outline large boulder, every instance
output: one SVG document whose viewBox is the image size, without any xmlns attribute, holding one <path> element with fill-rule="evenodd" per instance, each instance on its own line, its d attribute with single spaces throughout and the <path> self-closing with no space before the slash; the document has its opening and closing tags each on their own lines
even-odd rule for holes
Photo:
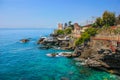
<svg viewBox="0 0 120 80">
<path fill-rule="evenodd" d="M 44 43 L 43 42 L 45 38 L 40 38 L 37 43 L 38 44 Z"/>
</svg>

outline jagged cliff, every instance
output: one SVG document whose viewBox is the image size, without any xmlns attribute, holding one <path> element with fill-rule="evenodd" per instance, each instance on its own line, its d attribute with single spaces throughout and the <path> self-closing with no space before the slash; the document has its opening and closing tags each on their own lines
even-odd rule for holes
<svg viewBox="0 0 120 80">
<path fill-rule="evenodd" d="M 91 37 L 90 42 L 87 43 L 87 46 L 85 46 L 82 48 L 81 55 L 76 60 L 81 62 L 81 60 L 84 64 L 85 65 L 89 66 L 89 67 L 101 69 L 111 73 L 114 73 L 120 75 L 120 34 L 117 28 L 113 30 L 114 29 L 108 28 L 106 29 L 100 29 L 98 33 L 98 34 L 93 37 Z M 119 26 L 118 28 L 120 29 Z"/>
</svg>

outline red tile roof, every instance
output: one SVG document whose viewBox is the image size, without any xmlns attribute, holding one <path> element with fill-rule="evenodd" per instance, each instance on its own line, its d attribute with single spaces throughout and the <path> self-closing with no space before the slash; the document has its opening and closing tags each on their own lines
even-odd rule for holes
<svg viewBox="0 0 120 80">
<path fill-rule="evenodd" d="M 114 26 L 111 26 L 111 29 L 116 29 L 118 27 Z"/>
</svg>

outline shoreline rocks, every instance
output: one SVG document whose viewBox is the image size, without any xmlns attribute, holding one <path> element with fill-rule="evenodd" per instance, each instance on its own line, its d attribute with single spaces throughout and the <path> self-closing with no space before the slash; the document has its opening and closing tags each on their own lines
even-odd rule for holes
<svg viewBox="0 0 120 80">
<path fill-rule="evenodd" d="M 51 57 L 59 57 L 59 54 L 57 53 L 48 53 L 50 54 L 46 54 L 46 56 Z"/>
<path fill-rule="evenodd" d="M 44 40 L 46 37 L 42 37 L 38 40 L 37 44 L 42 44 Z"/>
<path fill-rule="evenodd" d="M 50 46 L 41 46 L 37 48 L 41 49 L 49 49 L 53 47 Z"/>
<path fill-rule="evenodd" d="M 83 64 L 81 63 L 85 63 L 82 65 L 87 66 L 93 68 L 94 68 L 106 71 L 107 72 L 115 74 L 120 75 L 120 62 L 119 64 L 120 60 L 120 53 L 119 52 L 113 53 L 109 50 L 104 50 L 97 52 L 97 50 L 89 48 L 88 50 L 88 48 L 83 51 L 85 52 L 82 52 L 80 57 L 73 59 L 77 62 L 80 62 L 76 64 L 78 65 L 78 66 Z"/>
<path fill-rule="evenodd" d="M 77 55 L 71 52 L 61 52 L 59 53 L 53 53 L 45 54 L 49 57 L 56 57 L 60 56 L 63 57 L 72 58 L 79 57 Z"/>
<path fill-rule="evenodd" d="M 120 48 L 117 49 L 116 52 L 113 53 L 109 48 L 106 48 L 102 47 L 102 45 L 98 47 L 97 48 L 97 43 L 96 46 L 91 45 L 89 44 L 78 46 L 75 48 L 75 47 L 73 48 L 73 46 L 70 46 L 69 40 L 64 40 L 63 38 L 65 37 L 59 38 L 57 37 L 59 36 L 56 36 L 50 39 L 48 38 L 49 39 L 41 38 L 39 41 L 39 43 L 46 46 L 48 45 L 52 47 L 51 48 L 59 47 L 57 48 L 65 50 L 69 50 L 73 49 L 74 51 L 71 55 L 71 52 L 70 54 L 68 53 L 64 53 L 64 52 L 60 54 L 61 53 L 54 54 L 56 53 L 49 54 L 45 54 L 50 57 L 54 57 L 63 56 L 69 58 L 75 58 L 74 60 L 80 63 L 76 63 L 79 65 L 89 66 L 87 67 L 102 69 L 106 71 L 112 70 L 116 71 L 114 73 L 120 74 L 120 71 L 117 72 L 117 69 L 120 69 Z M 47 46 L 46 49 L 48 49 Z"/>
</svg>

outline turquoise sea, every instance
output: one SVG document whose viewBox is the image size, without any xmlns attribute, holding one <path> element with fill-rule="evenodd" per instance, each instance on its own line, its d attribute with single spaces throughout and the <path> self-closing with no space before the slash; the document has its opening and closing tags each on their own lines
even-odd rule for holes
<svg viewBox="0 0 120 80">
<path fill-rule="evenodd" d="M 41 37 L 39 36 L 47 36 L 54 30 L 52 29 L 0 29 L 0 80 L 120 80 L 120 77 L 116 75 L 110 74 L 106 72 L 89 68 L 82 66 L 77 66 L 75 61 L 74 60 L 63 57 L 59 57 L 51 58 L 46 56 L 47 53 L 58 52 L 63 52 L 63 50 L 47 49 L 49 50 L 42 50 L 37 47 L 40 46 L 36 44 L 37 40 Z M 30 42 L 24 44 L 19 42 L 20 39 L 24 39 L 22 38 L 30 38 Z"/>
</svg>

